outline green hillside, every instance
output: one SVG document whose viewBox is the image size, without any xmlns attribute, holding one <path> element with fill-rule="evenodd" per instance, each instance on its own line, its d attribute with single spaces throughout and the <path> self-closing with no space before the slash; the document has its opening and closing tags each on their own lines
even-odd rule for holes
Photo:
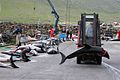
<svg viewBox="0 0 120 80">
<path fill-rule="evenodd" d="M 48 3 L 47 4 L 47 0 L 0 0 L 0 20 L 3 21 L 12 21 L 26 23 L 37 23 L 39 20 L 42 23 L 53 23 L 54 19 L 54 17 L 55 16 L 51 15 L 51 9 Z M 77 22 L 80 18 L 80 14 L 85 12 L 92 13 L 94 12 L 99 13 L 100 17 L 101 20 L 106 22 L 119 21 L 120 23 L 120 0 L 68 0 L 70 4 L 70 19 L 71 23 L 77 23 Z M 56 9 L 60 16 L 60 20 L 61 22 L 65 22 L 66 18 L 66 4 L 67 0 L 51 0 L 55 6 Z"/>
</svg>

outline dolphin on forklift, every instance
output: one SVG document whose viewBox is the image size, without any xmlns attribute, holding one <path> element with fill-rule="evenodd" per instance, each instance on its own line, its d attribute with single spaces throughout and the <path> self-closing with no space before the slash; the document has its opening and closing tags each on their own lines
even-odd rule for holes
<svg viewBox="0 0 120 80">
<path fill-rule="evenodd" d="M 60 64 L 64 63 L 66 59 L 70 59 L 76 57 L 77 57 L 77 61 L 76 59 L 77 64 L 81 64 L 81 63 L 86 61 L 90 62 L 93 61 L 100 65 L 102 62 L 102 57 L 105 57 L 109 59 L 110 58 L 108 52 L 100 46 L 103 44 L 101 44 L 100 29 L 100 22 L 98 16 L 99 18 L 98 14 L 94 13 L 93 14 L 89 14 L 83 13 L 85 14 L 81 14 L 81 19 L 78 23 L 79 27 L 78 32 L 78 40 L 77 45 L 79 49 L 76 51 L 72 53 L 66 57 L 63 53 L 60 52 L 61 56 L 62 54 L 62 59 Z"/>
<path fill-rule="evenodd" d="M 80 57 L 82 55 L 89 54 L 87 53 L 93 54 L 97 54 L 99 56 L 104 57 L 110 59 L 108 52 L 101 47 L 97 46 L 92 46 L 85 44 L 84 47 L 83 47 L 80 49 L 74 52 L 67 56 L 65 56 L 61 51 L 60 53 L 62 57 L 61 63 L 59 64 L 63 64 L 66 60 L 66 59 L 70 59 L 76 57 Z M 99 59 L 99 58 L 98 57 L 98 59 Z"/>
</svg>

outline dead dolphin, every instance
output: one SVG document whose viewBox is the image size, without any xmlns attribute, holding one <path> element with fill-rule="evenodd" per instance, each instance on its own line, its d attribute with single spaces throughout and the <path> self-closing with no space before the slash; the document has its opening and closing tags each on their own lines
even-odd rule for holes
<svg viewBox="0 0 120 80">
<path fill-rule="evenodd" d="M 10 57 L 4 59 L 4 58 L 2 58 L 2 61 L 0 61 L 0 67 L 3 67 L 3 68 L 8 68 L 9 66 L 13 68 L 19 68 L 18 66 L 15 65 L 13 58 L 14 55 L 11 54 L 11 55 L 2 54 L 7 56 L 10 56 Z M 10 62 L 10 65 L 7 64 L 5 64 L 6 62 Z M 4 63 L 5 62 L 5 63 Z"/>
<path fill-rule="evenodd" d="M 92 46 L 85 44 L 84 47 L 83 47 L 76 51 L 67 56 L 65 56 L 62 52 L 58 52 L 61 54 L 62 58 L 61 63 L 59 64 L 63 64 L 66 60 L 66 59 L 70 59 L 76 57 L 77 57 L 84 54 L 89 53 L 89 54 L 94 53 L 98 54 L 100 56 L 105 57 L 109 59 L 110 58 L 108 52 L 101 47 L 99 46 Z"/>
<path fill-rule="evenodd" d="M 47 50 L 48 55 L 49 54 L 58 54 L 58 50 L 53 46 L 51 47 Z"/>
<path fill-rule="evenodd" d="M 11 62 L 10 66 L 14 68 L 20 68 L 14 64 L 13 55 L 11 55 L 10 60 L 10 64 Z"/>
<path fill-rule="evenodd" d="M 21 56 L 23 61 L 26 62 L 30 61 L 29 56 L 25 55 L 31 51 L 31 48 L 27 46 L 28 47 L 24 46 L 22 46 L 18 47 L 15 51 L 3 52 L 1 53 L 4 54 L 15 56 L 19 56 L 20 57 Z M 21 50 L 21 54 L 17 54 L 16 52 L 17 50 Z"/>
</svg>

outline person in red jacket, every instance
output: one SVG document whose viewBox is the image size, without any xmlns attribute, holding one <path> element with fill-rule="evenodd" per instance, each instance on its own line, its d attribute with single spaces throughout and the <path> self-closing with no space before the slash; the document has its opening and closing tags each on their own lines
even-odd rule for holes
<svg viewBox="0 0 120 80">
<path fill-rule="evenodd" d="M 50 38 L 54 37 L 54 30 L 51 26 L 50 31 Z"/>
<path fill-rule="evenodd" d="M 118 35 L 118 39 L 120 39 L 120 29 L 117 33 Z"/>
</svg>

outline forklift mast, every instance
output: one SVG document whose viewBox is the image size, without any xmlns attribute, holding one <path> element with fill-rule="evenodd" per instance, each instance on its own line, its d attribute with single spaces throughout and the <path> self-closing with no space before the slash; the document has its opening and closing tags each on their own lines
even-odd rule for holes
<svg viewBox="0 0 120 80">
<path fill-rule="evenodd" d="M 91 46 L 98 46 L 100 49 L 101 45 L 100 32 L 100 22 L 98 16 L 99 15 L 95 13 L 91 14 L 89 14 L 83 13 L 85 14 L 81 14 L 81 21 L 79 21 L 78 37 L 78 48 L 83 47 L 85 44 Z M 83 60 L 84 61 L 93 61 L 100 65 L 102 61 L 102 57 L 100 56 L 96 53 L 95 54 L 91 52 L 87 52 L 89 53 L 85 53 L 84 55 L 78 56 L 76 62 L 77 60 L 77 64 L 81 64 Z"/>
<path fill-rule="evenodd" d="M 92 45 L 88 43 L 87 44 L 86 31 L 86 27 L 89 23 L 93 23 L 93 37 L 92 46 L 101 46 L 100 32 L 100 22 L 98 16 L 99 18 L 98 14 L 94 13 L 93 14 L 89 14 L 83 13 L 85 14 L 81 14 L 81 21 L 78 22 L 79 26 L 78 33 L 78 47 L 82 47 L 85 43 L 86 44 Z"/>
<path fill-rule="evenodd" d="M 55 16 L 56 20 L 54 25 L 55 33 L 56 35 L 58 30 L 57 28 L 57 25 L 59 20 L 59 16 L 55 9 L 53 4 L 52 4 L 51 0 L 47 0 L 49 4 L 52 9 L 51 13 Z"/>
</svg>

